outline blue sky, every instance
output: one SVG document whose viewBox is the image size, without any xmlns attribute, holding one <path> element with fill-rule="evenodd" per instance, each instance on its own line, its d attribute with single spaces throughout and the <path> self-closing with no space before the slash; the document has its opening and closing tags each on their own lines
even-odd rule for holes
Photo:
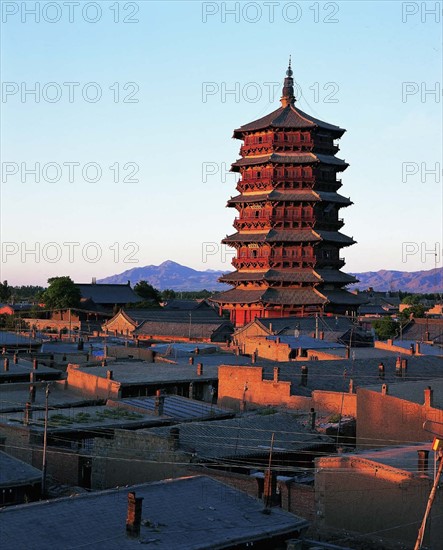
<svg viewBox="0 0 443 550">
<path fill-rule="evenodd" d="M 68 274 L 80 282 L 171 259 L 195 268 L 230 270 L 230 257 L 218 242 L 233 231 L 234 210 L 225 208 L 226 200 L 235 193 L 235 176 L 224 171 L 238 156 L 240 142 L 231 138 L 233 129 L 277 108 L 288 57 L 292 53 L 294 75 L 302 95 L 296 105 L 317 117 L 347 129 L 337 154 L 351 165 L 343 175 L 342 195 L 350 196 L 355 205 L 342 211 L 346 224 L 343 231 L 359 243 L 344 251 L 347 272 L 390 269 L 411 271 L 434 268 L 436 242 L 440 266 L 442 241 L 441 118 L 441 16 L 431 12 L 436 2 L 275 2 L 273 19 L 265 2 L 147 2 L 79 2 L 71 15 L 63 2 L 25 2 L 28 11 L 36 5 L 39 22 L 17 2 L 2 2 L 2 87 L 1 276 L 12 284 L 44 283 L 49 276 Z M 39 162 L 40 182 L 24 170 L 33 168 Z M 41 87 L 36 96 L 22 94 L 37 84 Z M 75 163 L 73 180 L 69 181 L 68 163 Z M 425 173 L 438 163 L 439 175 Z"/>
</svg>

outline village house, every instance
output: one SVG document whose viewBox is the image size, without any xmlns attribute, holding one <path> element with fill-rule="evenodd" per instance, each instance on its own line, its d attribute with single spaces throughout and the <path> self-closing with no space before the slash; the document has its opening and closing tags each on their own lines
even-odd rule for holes
<svg viewBox="0 0 443 550">
<path fill-rule="evenodd" d="M 0 451 L 0 507 L 14 505 L 34 501 L 39 499 L 41 495 L 41 483 L 42 475 L 41 471 L 20 460 Z M 0 436 L 0 449 L 4 446 Z"/>
<path fill-rule="evenodd" d="M 174 548 L 184 548 L 242 550 L 252 546 L 258 549 L 291 547 L 285 542 L 301 538 L 309 525 L 306 520 L 275 507 L 263 514 L 264 506 L 262 502 L 217 481 L 203 476 L 195 476 L 159 482 L 47 501 L 30 506 L 9 507 L 0 511 L 0 519 L 2 523 L 2 550 L 57 548 L 61 550 L 76 547 L 87 546 L 112 550 L 139 548 L 141 544 L 153 545 L 160 550 L 170 550 Z M 32 538 L 28 529 L 23 529 L 24 525 L 32 526 Z M 59 521 L 66 516 L 70 521 Z"/>
<path fill-rule="evenodd" d="M 357 444 L 359 448 L 364 448 L 388 446 L 394 444 L 406 444 L 412 441 L 432 441 L 434 434 L 431 425 L 435 423 L 438 429 L 443 432 L 443 378 L 425 380 L 407 381 L 400 384 L 381 383 L 377 385 L 357 389 Z"/>
<path fill-rule="evenodd" d="M 430 452 L 430 443 L 402 446 L 395 446 L 382 449 L 340 454 L 336 456 L 324 457 L 316 459 L 315 493 L 318 526 L 327 527 L 366 534 L 378 541 L 379 548 L 384 547 L 383 540 L 395 540 L 412 548 L 416 540 L 433 483 L 433 458 Z M 437 491 L 435 500 L 429 516 L 424 541 L 425 548 L 440 548 L 443 537 L 443 498 L 441 491 Z M 410 440 L 416 440 L 412 434 Z"/>
<path fill-rule="evenodd" d="M 366 350 L 362 348 L 360 354 L 368 353 L 367 358 L 345 359 L 334 361 L 311 361 L 292 363 L 280 363 L 277 368 L 273 362 L 260 361 L 260 366 L 221 365 L 219 369 L 218 401 L 221 406 L 238 409 L 245 409 L 269 405 L 280 406 L 308 411 L 312 408 L 319 412 L 357 417 L 357 389 L 380 383 L 395 384 L 402 384 L 406 381 L 427 380 L 442 376 L 441 358 L 430 356 L 414 356 L 401 360 L 394 354 L 388 354 L 379 350 Z"/>
<path fill-rule="evenodd" d="M 271 446 L 274 481 L 278 475 L 290 479 L 301 473 L 313 472 L 314 458 L 335 449 L 334 441 L 303 426 L 293 415 L 268 411 L 271 413 L 242 416 L 232 419 L 181 423 L 171 426 L 133 431 L 117 430 L 113 439 L 102 439 L 96 442 L 93 462 L 92 481 L 94 487 L 101 488 L 186 475 L 192 466 L 205 464 L 207 475 L 214 469 L 218 472 L 231 472 L 253 477 L 256 497 L 264 493 L 264 474 L 268 465 Z M 274 482 L 274 500 L 280 503 Z M 126 459 L 130 455 L 134 461 L 127 464 Z"/>
</svg>

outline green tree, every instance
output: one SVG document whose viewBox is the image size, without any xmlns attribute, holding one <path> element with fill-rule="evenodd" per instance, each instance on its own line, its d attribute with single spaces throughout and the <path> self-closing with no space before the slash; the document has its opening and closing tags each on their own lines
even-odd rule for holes
<svg viewBox="0 0 443 550">
<path fill-rule="evenodd" d="M 7 302 L 11 296 L 12 292 L 11 286 L 10 288 L 6 279 L 4 282 L 0 284 L 0 302 Z"/>
<path fill-rule="evenodd" d="M 394 337 L 398 334 L 399 330 L 399 323 L 395 321 L 390 317 L 385 317 L 376 320 L 372 324 L 374 329 L 379 340 L 386 340 Z"/>
<path fill-rule="evenodd" d="M 416 304 L 418 305 L 412 305 L 412 306 L 405 309 L 399 314 L 399 318 L 402 323 L 406 322 L 410 319 L 411 315 L 415 318 L 423 318 L 425 315 L 426 308 L 421 304 Z"/>
<path fill-rule="evenodd" d="M 420 295 L 414 295 L 408 294 L 410 295 L 407 295 L 403 298 L 401 303 L 404 304 L 412 305 L 416 305 L 420 303 L 420 299 L 421 299 Z"/>
<path fill-rule="evenodd" d="M 139 296 L 145 301 L 153 301 L 159 303 L 161 299 L 161 295 L 159 291 L 154 287 L 146 281 L 142 280 L 137 283 L 134 287 L 135 293 Z"/>
<path fill-rule="evenodd" d="M 64 276 L 60 277 L 56 277 L 48 279 L 49 286 L 42 296 L 46 308 L 53 309 L 62 309 L 79 307 L 81 297 L 81 293 L 69 276 Z"/>
<path fill-rule="evenodd" d="M 176 299 L 177 295 L 175 291 L 171 289 L 165 289 L 161 294 L 162 300 L 165 301 Z"/>
</svg>

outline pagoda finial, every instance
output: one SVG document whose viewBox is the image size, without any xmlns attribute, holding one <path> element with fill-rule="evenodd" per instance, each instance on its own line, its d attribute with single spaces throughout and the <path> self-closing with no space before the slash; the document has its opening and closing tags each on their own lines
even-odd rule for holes
<svg viewBox="0 0 443 550">
<path fill-rule="evenodd" d="M 293 73 L 291 65 L 291 56 L 290 54 L 288 68 L 286 72 L 286 76 L 284 80 L 284 84 L 282 92 L 281 102 L 283 107 L 285 107 L 289 105 L 294 104 L 296 100 L 294 95 L 293 78 L 292 79 Z"/>
</svg>

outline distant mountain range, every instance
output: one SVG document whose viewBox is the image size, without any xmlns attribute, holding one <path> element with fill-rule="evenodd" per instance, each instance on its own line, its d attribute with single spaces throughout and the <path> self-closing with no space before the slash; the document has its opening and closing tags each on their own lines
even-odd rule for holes
<svg viewBox="0 0 443 550">
<path fill-rule="evenodd" d="M 169 259 L 158 266 L 153 265 L 134 268 L 121 273 L 104 278 L 97 282 L 102 283 L 118 283 L 123 284 L 129 281 L 133 287 L 140 280 L 145 280 L 160 290 L 171 289 L 176 291 L 225 290 L 230 286 L 218 282 L 218 278 L 225 272 L 214 270 L 199 271 L 179 264 Z M 443 268 L 438 268 L 427 271 L 408 272 L 388 270 L 382 270 L 375 272 L 352 273 L 361 282 L 350 286 L 362 290 L 372 287 L 376 291 L 395 291 L 400 290 L 413 293 L 442 292 Z"/>
</svg>

